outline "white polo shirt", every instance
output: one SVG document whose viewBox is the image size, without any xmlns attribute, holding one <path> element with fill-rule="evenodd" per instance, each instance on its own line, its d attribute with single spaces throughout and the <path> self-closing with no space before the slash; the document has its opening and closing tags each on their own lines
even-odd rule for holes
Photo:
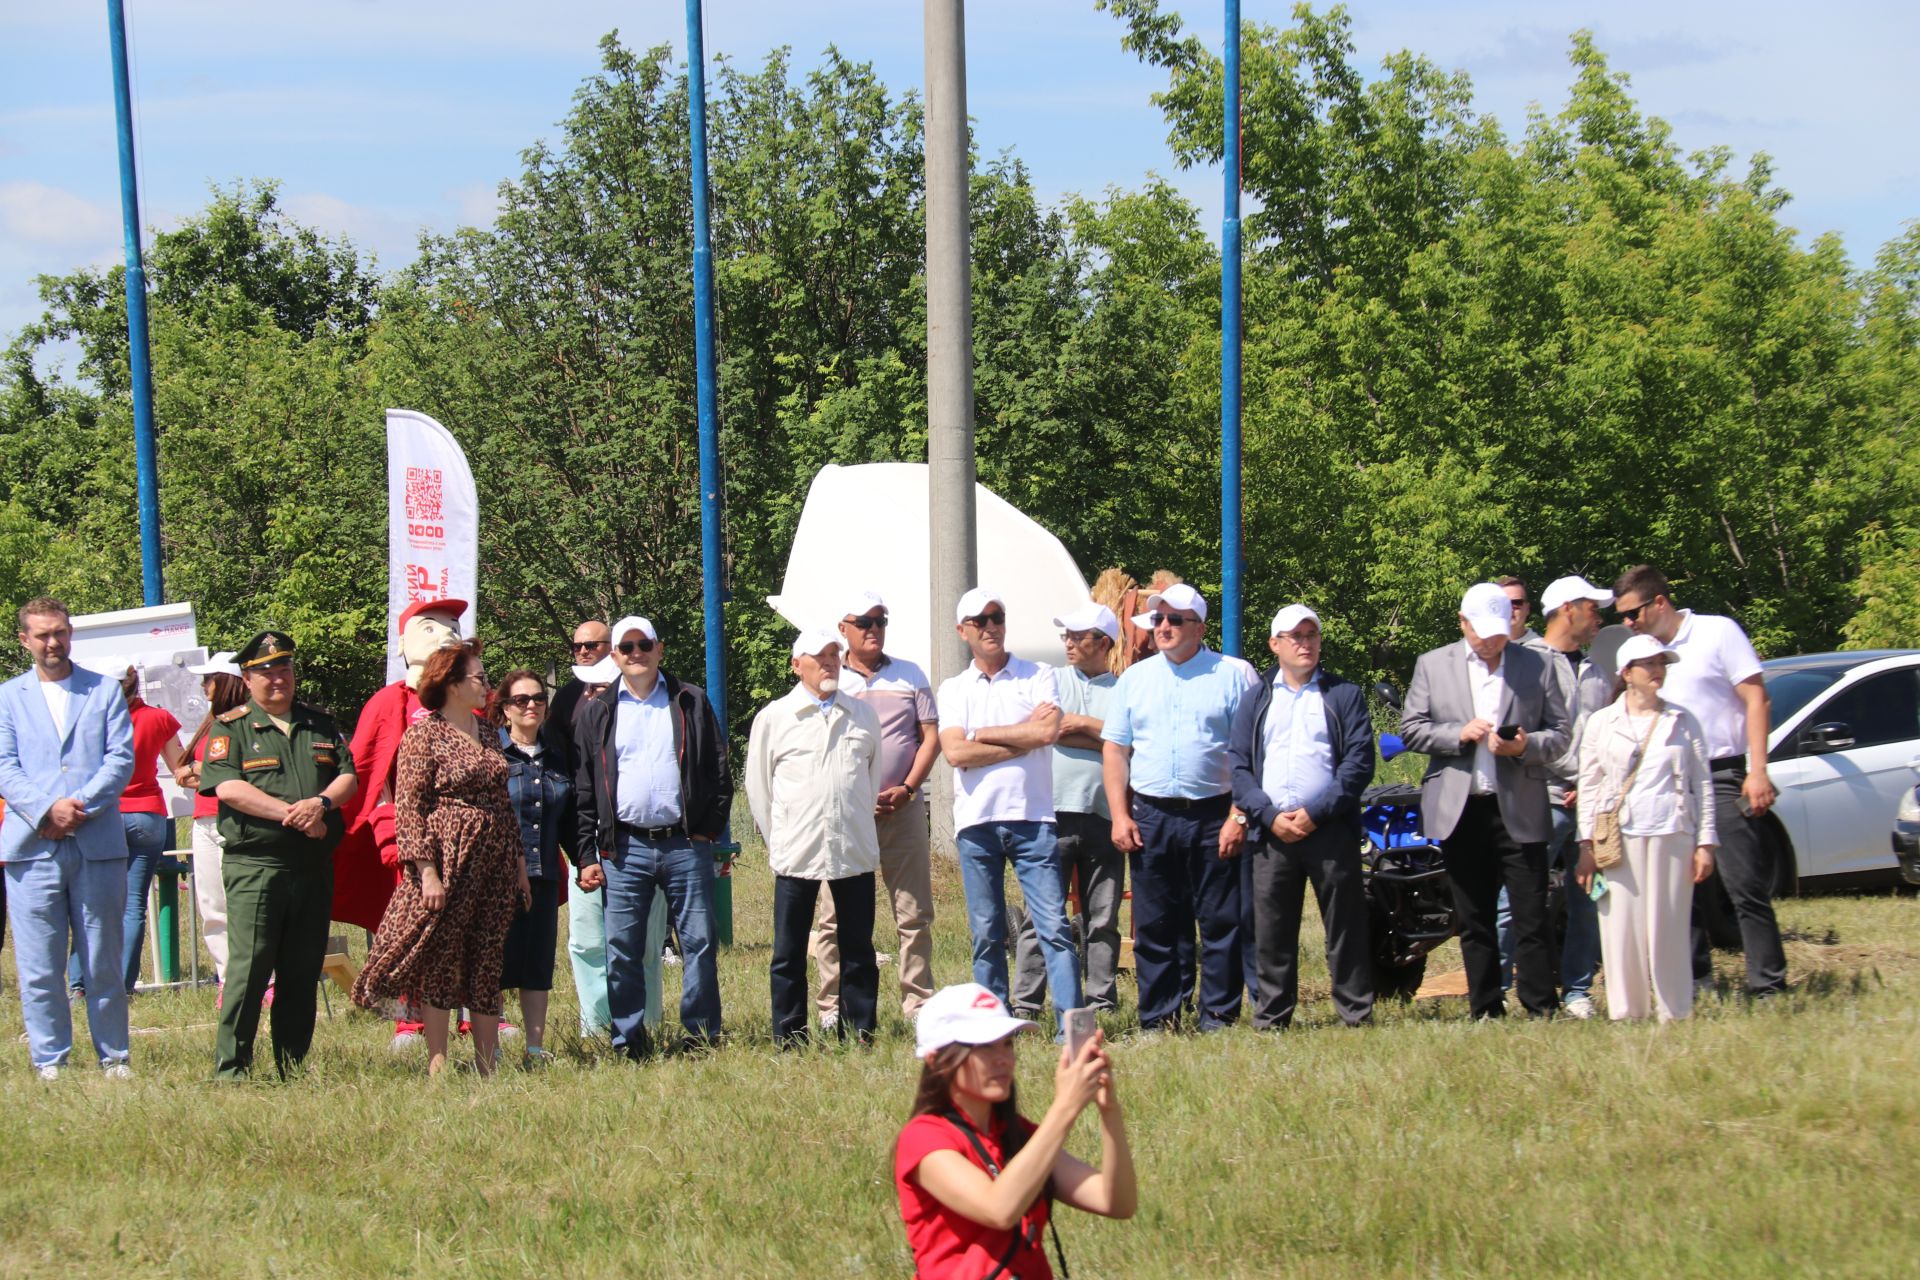
<svg viewBox="0 0 1920 1280">
<path fill-rule="evenodd" d="M 970 733 L 984 727 L 1024 723 L 1037 705 L 1060 702 L 1054 672 L 1048 667 L 1011 655 L 1003 669 L 990 678 L 975 663 L 942 683 L 936 697 L 938 719 L 943 731 L 959 727 Z M 955 769 L 954 830 L 958 831 L 984 822 L 1055 821 L 1052 787 L 1052 748 L 1042 747 L 996 764 Z"/>
<path fill-rule="evenodd" d="M 1681 624 L 1669 646 L 1680 653 L 1680 660 L 1668 666 L 1661 697 L 1690 711 L 1701 725 L 1709 760 L 1746 755 L 1746 708 L 1733 686 L 1762 672 L 1759 656 L 1738 624 L 1725 616 L 1696 614 L 1689 610 L 1680 610 Z"/>
</svg>

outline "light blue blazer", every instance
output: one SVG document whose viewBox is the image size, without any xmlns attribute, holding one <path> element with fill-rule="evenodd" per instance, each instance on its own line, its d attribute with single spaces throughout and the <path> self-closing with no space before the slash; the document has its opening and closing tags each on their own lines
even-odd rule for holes
<svg viewBox="0 0 1920 1280">
<path fill-rule="evenodd" d="M 76 797 L 90 816 L 71 837 L 88 860 L 124 858 L 129 854 L 117 806 L 134 766 L 132 726 L 128 707 L 118 682 L 76 666 L 73 670 L 66 734 L 58 738 L 35 672 L 31 670 L 0 685 L 0 794 L 6 801 L 5 823 L 0 823 L 0 862 L 31 861 L 52 857 L 57 842 L 41 837 L 37 829 L 56 800 Z"/>
</svg>

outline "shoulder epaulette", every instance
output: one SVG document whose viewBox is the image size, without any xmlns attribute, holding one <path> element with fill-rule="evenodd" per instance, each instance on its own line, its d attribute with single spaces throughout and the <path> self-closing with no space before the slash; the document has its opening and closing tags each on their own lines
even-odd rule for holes
<svg viewBox="0 0 1920 1280">
<path fill-rule="evenodd" d="M 218 716 L 217 720 L 222 723 L 230 723 L 245 717 L 248 712 L 248 707 L 244 704 Z"/>
</svg>

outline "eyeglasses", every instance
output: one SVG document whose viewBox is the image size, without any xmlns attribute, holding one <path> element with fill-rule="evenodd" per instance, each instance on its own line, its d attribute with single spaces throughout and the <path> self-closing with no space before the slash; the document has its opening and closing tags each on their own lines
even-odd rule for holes
<svg viewBox="0 0 1920 1280">
<path fill-rule="evenodd" d="M 876 628 L 883 629 L 888 627 L 890 619 L 885 613 L 877 617 L 851 617 L 844 620 L 846 625 L 850 625 L 863 632 L 869 631 Z"/>
<path fill-rule="evenodd" d="M 1003 626 L 1007 620 L 1004 611 L 997 610 L 969 617 L 964 621 L 978 628 L 990 626 Z"/>
<path fill-rule="evenodd" d="M 1098 638 L 1105 638 L 1105 633 L 1097 630 L 1080 632 L 1070 631 L 1063 631 L 1060 636 L 1065 645 L 1085 645 L 1093 643 Z"/>
<path fill-rule="evenodd" d="M 1192 622 L 1199 622 L 1198 617 L 1190 618 L 1183 615 L 1154 612 L 1150 614 L 1150 622 L 1156 627 L 1163 625 L 1180 627 Z"/>
<path fill-rule="evenodd" d="M 1302 647 L 1319 642 L 1323 639 L 1323 633 L 1317 630 L 1312 632 L 1280 632 L 1275 638 L 1284 639 Z"/>
<path fill-rule="evenodd" d="M 502 699 L 506 704 L 524 710 L 534 706 L 545 706 L 548 702 L 548 696 L 542 692 L 534 694 L 515 695 Z"/>
<path fill-rule="evenodd" d="M 1624 620 L 1629 622 L 1637 621 L 1644 610 L 1652 604 L 1654 600 L 1650 599 L 1632 608 L 1618 608 L 1617 613 Z"/>
<path fill-rule="evenodd" d="M 468 673 L 462 680 L 470 682 L 476 682 L 484 686 L 487 682 L 484 670 L 477 669 Z"/>
<path fill-rule="evenodd" d="M 643 638 L 636 640 L 623 642 L 617 646 L 618 652 L 625 656 L 631 656 L 637 653 L 643 654 L 652 652 L 655 647 L 656 642 L 650 639 Z"/>
<path fill-rule="evenodd" d="M 572 641 L 569 647 L 571 651 L 576 652 L 609 646 L 610 642 L 606 640 L 591 640 L 587 641 Z"/>
</svg>

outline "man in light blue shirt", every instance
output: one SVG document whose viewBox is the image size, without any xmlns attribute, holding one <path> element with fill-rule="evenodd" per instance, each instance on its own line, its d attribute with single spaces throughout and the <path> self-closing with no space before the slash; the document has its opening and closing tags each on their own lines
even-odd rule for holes
<svg viewBox="0 0 1920 1280">
<path fill-rule="evenodd" d="M 1247 818 L 1232 807 L 1228 743 L 1235 713 L 1254 679 L 1250 665 L 1203 647 L 1207 603 L 1190 585 L 1176 584 L 1148 597 L 1149 613 L 1134 621 L 1152 628 L 1159 653 L 1126 669 L 1113 690 L 1102 735 L 1104 783 L 1112 816 L 1112 843 L 1130 858 L 1141 1026 L 1145 1030 L 1169 1029 L 1193 1000 L 1196 969 L 1200 980 L 1198 1027 L 1205 1032 L 1229 1025 L 1239 1016 L 1244 978 L 1240 857 Z"/>
<path fill-rule="evenodd" d="M 618 820 L 625 825 L 642 828 L 674 827 L 680 820 L 679 771 L 674 757 L 672 715 L 665 683 L 655 678 L 645 696 L 637 695 L 625 678 L 615 685 L 615 696 Z"/>
</svg>

